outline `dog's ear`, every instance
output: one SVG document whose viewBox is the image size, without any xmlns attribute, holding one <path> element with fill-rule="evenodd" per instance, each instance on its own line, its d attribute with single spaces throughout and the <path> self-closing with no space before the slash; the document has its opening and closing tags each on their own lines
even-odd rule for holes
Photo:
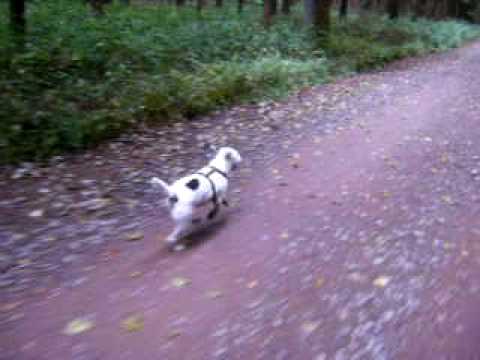
<svg viewBox="0 0 480 360">
<path fill-rule="evenodd" d="M 207 143 L 203 145 L 203 149 L 205 153 L 206 152 L 208 156 L 213 156 L 218 150 L 218 149 L 215 145 Z"/>
</svg>

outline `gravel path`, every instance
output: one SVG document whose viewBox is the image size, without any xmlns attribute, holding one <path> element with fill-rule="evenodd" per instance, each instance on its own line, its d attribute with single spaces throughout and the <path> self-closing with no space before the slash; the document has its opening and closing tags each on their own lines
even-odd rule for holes
<svg viewBox="0 0 480 360">
<path fill-rule="evenodd" d="M 366 74 L 299 92 L 284 102 L 242 106 L 188 123 L 161 128 L 145 127 L 87 153 L 58 158 L 43 166 L 24 164 L 19 168 L 3 168 L 0 181 L 0 359 L 78 359 L 336 359 L 480 359 L 480 219 L 480 43 L 475 43 L 448 53 L 399 62 L 378 73 Z M 233 179 L 232 210 L 226 224 L 196 238 L 196 244 L 183 253 L 169 253 L 160 241 L 171 228 L 164 209 L 158 208 L 160 194 L 147 184 L 153 174 L 170 180 L 206 163 L 203 146 L 209 143 L 234 145 L 247 161 Z"/>
</svg>

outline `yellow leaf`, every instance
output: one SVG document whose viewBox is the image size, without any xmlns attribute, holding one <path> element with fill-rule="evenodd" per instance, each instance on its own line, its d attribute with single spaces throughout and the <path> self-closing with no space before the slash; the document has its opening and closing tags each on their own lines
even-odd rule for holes
<svg viewBox="0 0 480 360">
<path fill-rule="evenodd" d="M 246 285 L 247 287 L 247 288 L 251 289 L 256 287 L 258 285 L 258 281 L 256 280 L 250 282 Z"/>
<path fill-rule="evenodd" d="M 70 321 L 64 329 L 63 333 L 67 335 L 75 335 L 83 333 L 90 330 L 94 327 L 94 323 L 90 320 L 79 318 L 74 320 Z"/>
<path fill-rule="evenodd" d="M 186 278 L 180 277 L 174 277 L 176 278 L 172 279 L 171 283 L 174 287 L 181 288 L 186 286 L 190 284 L 191 282 L 192 281 Z"/>
<path fill-rule="evenodd" d="M 307 321 L 302 324 L 302 330 L 307 334 L 309 334 L 313 332 L 319 327 L 320 323 L 318 322 Z"/>
<path fill-rule="evenodd" d="M 386 276 L 379 276 L 373 281 L 373 285 L 377 287 L 383 288 L 388 285 L 391 279 L 390 277 Z"/>
<path fill-rule="evenodd" d="M 142 274 L 142 272 L 138 271 L 134 271 L 132 272 L 128 275 L 132 278 L 136 278 L 141 276 Z"/>
<path fill-rule="evenodd" d="M 128 241 L 134 241 L 141 240 L 143 238 L 144 234 L 140 231 L 136 232 L 135 232 L 127 234 L 126 239 Z"/>
<path fill-rule="evenodd" d="M 122 326 L 126 331 L 130 332 L 134 332 L 143 330 L 144 326 L 144 320 L 142 316 L 138 315 L 132 315 L 127 318 L 122 322 Z"/>
<path fill-rule="evenodd" d="M 317 288 L 321 288 L 324 284 L 325 283 L 325 279 L 322 277 L 318 277 L 315 283 L 315 287 Z"/>
<path fill-rule="evenodd" d="M 289 237 L 289 233 L 286 231 L 285 231 L 281 233 L 280 236 L 281 239 L 288 239 Z"/>
<path fill-rule="evenodd" d="M 444 203 L 451 205 L 453 204 L 453 199 L 448 195 L 443 195 L 445 196 L 441 196 L 443 197 L 441 198 Z"/>
</svg>

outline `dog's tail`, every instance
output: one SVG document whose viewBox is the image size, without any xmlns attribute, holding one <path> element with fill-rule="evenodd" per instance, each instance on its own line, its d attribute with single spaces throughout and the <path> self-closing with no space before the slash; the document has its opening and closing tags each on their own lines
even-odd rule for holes
<svg viewBox="0 0 480 360">
<path fill-rule="evenodd" d="M 153 177 L 150 181 L 151 184 L 156 186 L 160 186 L 163 190 L 168 200 L 167 200 L 169 205 L 172 206 L 178 201 L 178 199 L 177 195 L 173 192 L 168 184 L 162 180 L 156 177 Z"/>
<path fill-rule="evenodd" d="M 160 179 L 156 177 L 152 177 L 150 181 L 151 184 L 153 185 L 160 186 L 163 190 L 167 197 L 168 196 L 173 195 L 169 185 L 167 183 Z"/>
</svg>

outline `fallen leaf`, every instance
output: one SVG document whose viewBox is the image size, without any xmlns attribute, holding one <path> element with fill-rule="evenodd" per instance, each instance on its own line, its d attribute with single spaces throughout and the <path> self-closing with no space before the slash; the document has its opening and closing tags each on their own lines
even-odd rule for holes
<svg viewBox="0 0 480 360">
<path fill-rule="evenodd" d="M 304 322 L 301 327 L 302 327 L 303 332 L 307 334 L 308 335 L 315 331 L 319 326 L 321 324 L 318 322 L 306 321 L 308 322 Z"/>
<path fill-rule="evenodd" d="M 315 282 L 315 286 L 316 288 L 320 288 L 324 285 L 325 281 L 326 280 L 322 277 L 318 277 L 316 281 Z"/>
<path fill-rule="evenodd" d="M 247 288 L 251 289 L 256 287 L 257 285 L 258 287 L 258 282 L 259 281 L 255 280 L 250 282 L 246 285 L 247 287 Z"/>
<path fill-rule="evenodd" d="M 285 231 L 281 233 L 280 236 L 281 239 L 288 239 L 289 237 L 289 233 L 286 231 Z"/>
<path fill-rule="evenodd" d="M 349 280 L 360 283 L 361 282 L 365 282 L 368 280 L 366 276 L 362 274 L 357 272 L 354 272 L 350 274 L 349 273 L 348 278 Z"/>
<path fill-rule="evenodd" d="M 377 287 L 383 288 L 388 285 L 391 279 L 390 277 L 386 276 L 379 276 L 373 281 L 373 285 Z"/>
<path fill-rule="evenodd" d="M 21 259 L 17 261 L 17 264 L 20 266 L 27 266 L 31 264 L 33 262 L 29 259 L 27 258 L 25 259 Z"/>
<path fill-rule="evenodd" d="M 127 318 L 122 322 L 122 326 L 126 331 L 131 332 L 135 332 L 143 330 L 144 326 L 144 320 L 143 316 L 137 315 L 132 315 Z"/>
<path fill-rule="evenodd" d="M 31 217 L 35 218 L 42 217 L 44 214 L 44 210 L 40 209 L 39 209 L 31 211 L 28 215 L 30 216 L 28 217 Z"/>
<path fill-rule="evenodd" d="M 449 205 L 452 205 L 454 202 L 452 198 L 448 195 L 443 195 L 445 196 L 441 196 L 443 197 L 441 198 L 443 202 Z"/>
<path fill-rule="evenodd" d="M 174 338 L 178 337 L 182 334 L 181 331 L 177 330 L 175 330 L 171 332 L 167 335 L 167 337 L 169 340 L 173 340 Z"/>
<path fill-rule="evenodd" d="M 64 329 L 63 333 L 67 335 L 75 335 L 83 333 L 90 330 L 94 327 L 94 323 L 90 320 L 79 318 L 74 320 L 70 321 Z"/>
<path fill-rule="evenodd" d="M 219 298 L 223 296 L 223 293 L 221 291 L 213 290 L 212 291 L 208 291 L 206 294 L 207 297 L 213 299 Z"/>
<path fill-rule="evenodd" d="M 138 232 L 134 232 L 127 234 L 126 239 L 128 241 L 137 241 L 143 239 L 144 235 L 143 232 L 139 231 Z"/>
<path fill-rule="evenodd" d="M 143 273 L 140 271 L 134 271 L 130 273 L 129 276 L 129 277 L 134 278 L 140 277 Z"/>
<path fill-rule="evenodd" d="M 383 191 L 382 194 L 384 198 L 388 198 L 391 197 L 391 193 L 388 191 Z"/>
<path fill-rule="evenodd" d="M 17 302 L 8 303 L 0 305 L 0 312 L 8 312 L 14 310 L 20 306 L 22 305 L 22 303 L 21 301 L 17 301 Z"/>
<path fill-rule="evenodd" d="M 181 288 L 186 286 L 190 284 L 191 282 L 192 281 L 186 278 L 180 277 L 176 277 L 172 279 L 171 283 L 174 287 Z"/>
</svg>

